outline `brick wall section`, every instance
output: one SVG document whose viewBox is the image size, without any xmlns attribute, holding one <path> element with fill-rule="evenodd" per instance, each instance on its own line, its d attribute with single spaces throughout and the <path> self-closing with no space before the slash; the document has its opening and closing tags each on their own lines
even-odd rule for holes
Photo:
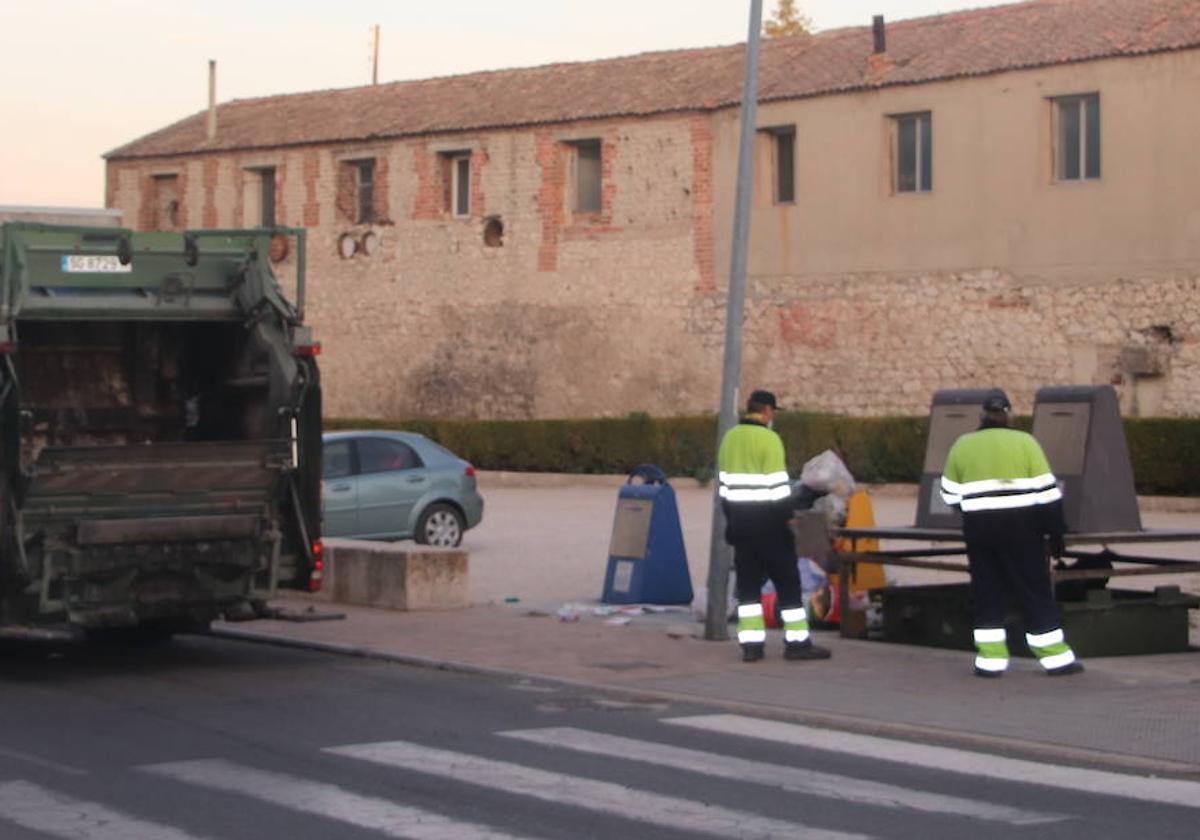
<svg viewBox="0 0 1200 840">
<path fill-rule="evenodd" d="M 135 228 L 143 231 L 154 230 L 157 226 L 156 214 L 157 210 L 157 192 L 154 178 L 148 172 L 138 171 L 139 199 L 137 218 L 134 224 Z"/>
<path fill-rule="evenodd" d="M 541 242 L 538 253 L 538 271 L 553 272 L 557 267 L 559 233 L 563 223 L 565 195 L 565 157 L 561 144 L 549 133 L 538 133 L 536 137 L 536 157 L 541 179 L 537 200 L 538 217 L 541 224 Z"/>
<path fill-rule="evenodd" d="M 693 166 L 691 194 L 694 252 L 698 278 L 695 290 L 701 294 L 711 294 L 716 291 L 713 219 L 713 144 L 710 120 L 702 115 L 691 118 L 690 127 Z"/>
<path fill-rule="evenodd" d="M 314 228 L 320 225 L 321 218 L 319 189 L 318 184 L 321 168 L 321 152 L 317 149 L 313 148 L 303 151 L 303 175 L 305 198 L 301 224 L 308 228 Z"/>
<path fill-rule="evenodd" d="M 445 187 L 440 155 L 429 151 L 427 144 L 412 145 L 413 169 L 417 179 L 417 188 L 411 218 L 415 221 L 436 221 L 444 217 Z"/>
<path fill-rule="evenodd" d="M 202 226 L 206 228 L 218 228 L 218 214 L 216 193 L 218 188 L 219 166 L 219 159 L 215 156 L 206 156 L 203 161 L 203 181 L 204 199 L 202 221 Z"/>
<path fill-rule="evenodd" d="M 251 226 L 257 224 L 258 219 L 248 217 L 246 212 L 245 201 L 248 174 L 245 168 L 241 166 L 234 166 L 232 175 L 234 200 L 233 211 L 233 226 Z M 276 198 L 277 203 L 276 208 L 277 221 L 279 217 L 279 195 L 277 191 Z"/>
</svg>

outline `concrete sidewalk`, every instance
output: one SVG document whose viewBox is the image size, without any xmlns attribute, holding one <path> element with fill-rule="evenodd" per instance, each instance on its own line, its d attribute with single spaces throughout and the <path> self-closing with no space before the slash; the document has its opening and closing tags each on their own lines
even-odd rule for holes
<svg viewBox="0 0 1200 840">
<path fill-rule="evenodd" d="M 275 603 L 292 613 L 344 613 L 342 620 L 297 621 L 271 620 L 215 626 L 218 635 L 388 659 L 425 666 L 556 681 L 631 694 L 641 700 L 662 699 L 714 705 L 762 716 L 1066 763 L 1143 773 L 1200 777 L 1200 653 L 1089 659 L 1083 675 L 1058 680 L 1044 676 L 1032 660 L 1017 658 L 1002 680 L 980 680 L 971 674 L 971 653 L 842 638 L 833 632 L 817 632 L 817 642 L 834 650 L 832 661 L 787 663 L 781 656 L 782 642 L 772 630 L 765 662 L 742 664 L 735 641 L 707 642 L 689 610 L 638 615 L 598 615 L 602 605 L 584 605 L 577 619 L 564 622 L 554 609 L 521 604 L 476 606 L 454 611 L 400 612 L 314 603 L 299 597 Z"/>
</svg>

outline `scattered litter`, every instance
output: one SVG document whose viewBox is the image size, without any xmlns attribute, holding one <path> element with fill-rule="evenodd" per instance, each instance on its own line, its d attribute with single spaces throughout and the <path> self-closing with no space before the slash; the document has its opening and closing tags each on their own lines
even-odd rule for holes
<svg viewBox="0 0 1200 840">
<path fill-rule="evenodd" d="M 694 634 L 694 630 L 691 625 L 683 624 L 670 624 L 665 631 L 669 638 L 691 638 Z"/>
<path fill-rule="evenodd" d="M 576 622 L 580 620 L 581 614 L 577 607 L 572 604 L 564 604 L 557 612 L 558 619 L 563 622 Z"/>
<path fill-rule="evenodd" d="M 642 605 L 642 609 L 646 612 L 655 614 L 662 613 L 684 613 L 689 611 L 691 607 L 685 606 L 655 605 Z"/>
<path fill-rule="evenodd" d="M 593 613 L 594 615 L 603 617 L 611 615 L 615 612 L 615 608 L 610 606 L 602 606 L 594 608 Z"/>
<path fill-rule="evenodd" d="M 620 626 L 625 626 L 630 624 L 632 620 L 629 616 L 613 616 L 604 621 L 605 625 Z"/>
<path fill-rule="evenodd" d="M 524 614 L 525 616 L 530 617 L 546 617 L 550 615 L 550 613 L 544 610 L 536 609 L 528 609 Z"/>
<path fill-rule="evenodd" d="M 630 605 L 628 606 L 624 606 L 617 608 L 617 612 L 622 615 L 629 616 L 641 616 L 644 612 L 642 607 L 638 605 Z"/>
<path fill-rule="evenodd" d="M 509 596 L 504 598 L 504 603 L 508 603 L 511 604 L 515 603 L 519 603 L 520 598 L 515 596 Z"/>
</svg>

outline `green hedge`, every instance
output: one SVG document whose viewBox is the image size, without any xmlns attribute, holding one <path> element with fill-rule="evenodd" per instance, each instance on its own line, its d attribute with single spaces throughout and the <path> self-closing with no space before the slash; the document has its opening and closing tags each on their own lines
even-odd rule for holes
<svg viewBox="0 0 1200 840">
<path fill-rule="evenodd" d="M 404 429 L 426 434 L 481 469 L 557 473 L 626 473 L 640 463 L 654 463 L 673 476 L 712 477 L 717 422 L 714 416 L 665 418 L 636 414 L 622 419 L 499 421 L 325 419 L 326 429 Z M 776 428 L 784 440 L 792 473 L 797 476 L 804 461 L 825 449 L 834 448 L 842 454 L 856 479 L 863 482 L 918 482 L 922 466 L 927 429 L 926 417 L 855 418 L 835 415 L 785 412 L 777 417 Z M 1139 494 L 1200 496 L 1200 419 L 1125 419 L 1126 434 Z M 1029 429 L 1030 418 L 1016 418 L 1016 427 Z"/>
</svg>

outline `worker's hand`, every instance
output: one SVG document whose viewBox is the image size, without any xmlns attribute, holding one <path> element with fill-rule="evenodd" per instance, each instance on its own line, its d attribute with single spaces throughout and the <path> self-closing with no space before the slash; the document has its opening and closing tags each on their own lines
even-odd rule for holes
<svg viewBox="0 0 1200 840">
<path fill-rule="evenodd" d="M 1064 537 L 1060 534 L 1053 534 L 1048 537 L 1047 544 L 1048 553 L 1055 559 L 1061 559 L 1065 551 Z"/>
</svg>

